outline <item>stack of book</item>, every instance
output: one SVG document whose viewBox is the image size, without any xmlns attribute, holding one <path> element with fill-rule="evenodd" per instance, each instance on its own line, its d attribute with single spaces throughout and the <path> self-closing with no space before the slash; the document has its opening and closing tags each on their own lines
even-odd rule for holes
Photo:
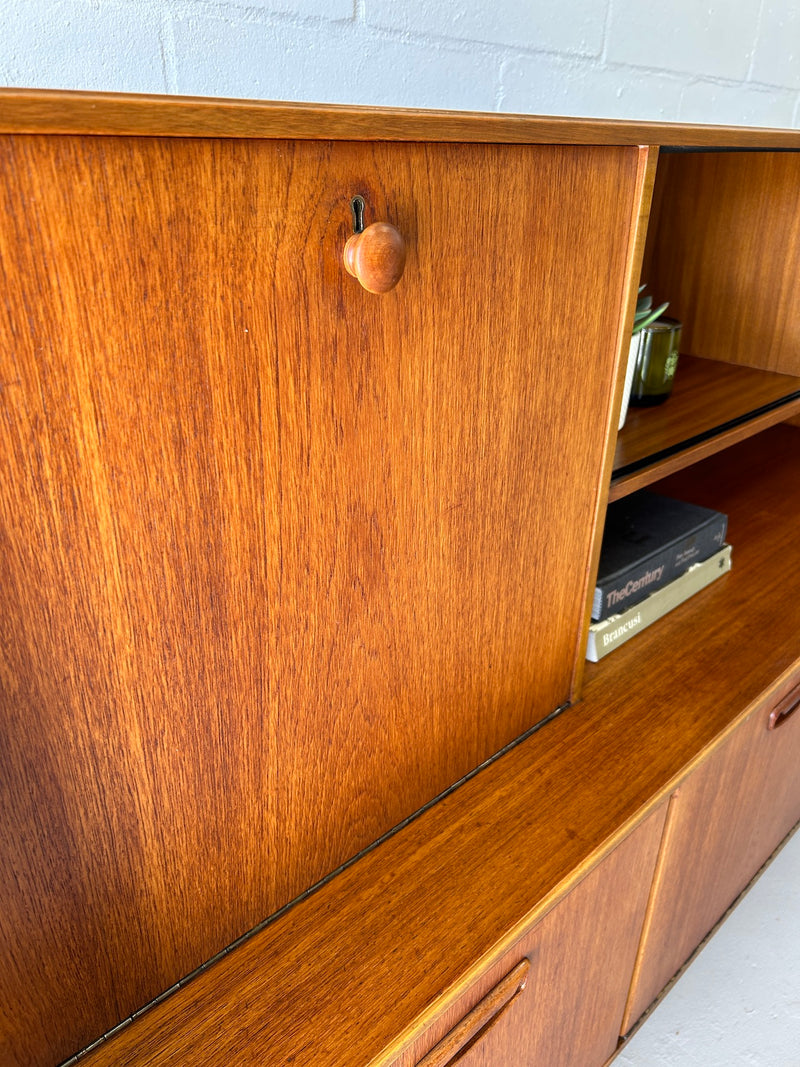
<svg viewBox="0 0 800 1067">
<path fill-rule="evenodd" d="M 643 490 L 610 504 L 607 513 L 587 647 L 587 659 L 596 662 L 728 571 L 731 565 L 731 546 L 726 544 L 727 516 L 719 512 Z"/>
</svg>

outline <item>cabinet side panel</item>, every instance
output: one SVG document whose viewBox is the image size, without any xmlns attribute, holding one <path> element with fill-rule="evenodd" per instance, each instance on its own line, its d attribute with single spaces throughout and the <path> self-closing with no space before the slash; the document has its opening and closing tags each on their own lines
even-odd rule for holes
<svg viewBox="0 0 800 1067">
<path fill-rule="evenodd" d="M 0 931 L 0 1060 L 50 1065 L 84 1046 L 417 809 L 567 699 L 591 545 L 591 521 L 602 462 L 636 176 L 636 149 L 235 141 L 18 136 L 0 142 L 0 256 L 5 294 L 0 317 L 0 672 L 3 743 L 0 753 Z M 405 275 L 393 293 L 367 294 L 340 264 L 356 192 L 366 199 L 366 220 L 397 225 L 409 245 Z"/>
<path fill-rule="evenodd" d="M 792 374 L 800 374 L 800 152 L 701 153 L 660 156 L 653 211 L 658 224 L 651 228 L 645 259 L 648 282 L 657 299 L 670 301 L 669 313 L 684 323 L 681 350 L 697 356 Z"/>
</svg>

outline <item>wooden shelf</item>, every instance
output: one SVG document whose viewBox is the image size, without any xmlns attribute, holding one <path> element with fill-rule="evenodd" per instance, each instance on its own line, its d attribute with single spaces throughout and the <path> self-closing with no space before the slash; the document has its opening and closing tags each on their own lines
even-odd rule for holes
<svg viewBox="0 0 800 1067">
<path fill-rule="evenodd" d="M 800 480 L 800 429 L 780 425 L 663 482 L 665 489 L 727 511 L 735 566 L 730 573 L 601 662 L 587 667 L 584 701 L 563 713 L 308 898 L 80 1060 L 87 1067 L 159 1067 L 228 1062 L 244 1067 L 263 1063 L 310 1062 L 323 1067 L 386 1063 L 479 973 L 571 888 L 708 753 L 713 745 L 797 668 L 797 634 L 800 630 L 800 514 L 791 502 Z"/>
<path fill-rule="evenodd" d="M 728 542 L 733 546 L 732 571 L 596 664 L 586 664 L 587 693 L 623 691 L 635 679 L 651 688 L 662 686 L 697 697 L 699 691 L 709 688 L 734 707 L 741 696 L 739 685 L 740 672 L 755 669 L 757 659 L 763 659 L 776 678 L 795 657 L 800 626 L 800 516 L 794 502 L 800 479 L 800 429 L 784 424 L 772 428 L 657 483 L 660 491 L 728 514 Z"/>
<path fill-rule="evenodd" d="M 650 408 L 630 408 L 625 426 L 618 436 L 609 500 L 615 500 L 728 447 L 800 411 L 800 377 L 760 370 L 682 355 L 673 394 L 665 404 Z"/>
</svg>

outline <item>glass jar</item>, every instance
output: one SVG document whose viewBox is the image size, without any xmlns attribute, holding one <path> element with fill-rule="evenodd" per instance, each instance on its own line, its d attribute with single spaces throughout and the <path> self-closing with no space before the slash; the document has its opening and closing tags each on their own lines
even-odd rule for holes
<svg viewBox="0 0 800 1067">
<path fill-rule="evenodd" d="M 630 395 L 630 405 L 647 406 L 663 403 L 671 393 L 678 361 L 682 324 L 673 318 L 661 317 L 642 329 Z"/>
</svg>

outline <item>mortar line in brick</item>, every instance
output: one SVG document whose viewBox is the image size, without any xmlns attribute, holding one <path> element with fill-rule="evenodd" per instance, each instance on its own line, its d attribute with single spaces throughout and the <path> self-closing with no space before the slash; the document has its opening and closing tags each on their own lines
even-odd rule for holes
<svg viewBox="0 0 800 1067">
<path fill-rule="evenodd" d="M 749 82 L 752 78 L 753 70 L 761 32 L 763 16 L 764 12 L 765 0 L 760 0 L 756 23 L 755 32 L 750 59 L 747 72 L 745 76 L 745 81 Z"/>
<path fill-rule="evenodd" d="M 240 3 L 235 0 L 217 2 L 200 0 L 181 0 L 173 5 L 173 14 L 176 19 L 188 19 L 194 17 L 215 19 L 234 26 L 238 23 L 244 24 L 267 25 L 275 23 L 286 25 L 307 26 L 323 26 L 328 25 L 350 26 L 354 25 L 353 8 L 348 15 L 327 16 L 323 14 L 308 14 L 287 9 L 282 11 L 258 6 L 246 2 Z"/>
<path fill-rule="evenodd" d="M 614 0 L 607 0 L 606 13 L 603 26 L 602 45 L 600 55 L 600 61 L 602 65 L 606 65 L 608 56 L 608 44 L 610 33 L 610 26 L 613 10 L 613 6 Z"/>
<path fill-rule="evenodd" d="M 173 16 L 171 10 L 165 10 L 161 15 L 160 38 L 160 45 L 162 65 L 166 92 L 172 94 L 178 94 L 178 77 L 176 46 L 174 30 Z"/>
<path fill-rule="evenodd" d="M 501 57 L 498 69 L 498 86 L 496 100 L 496 109 L 499 113 L 504 110 L 504 105 L 506 94 L 506 86 L 505 82 L 507 73 L 511 65 L 515 59 L 507 54 Z"/>
</svg>

